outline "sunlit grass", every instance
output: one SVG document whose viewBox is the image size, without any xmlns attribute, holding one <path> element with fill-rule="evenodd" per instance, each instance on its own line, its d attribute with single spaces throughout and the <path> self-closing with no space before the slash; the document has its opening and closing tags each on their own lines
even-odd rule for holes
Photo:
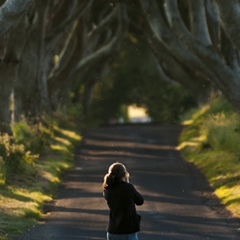
<svg viewBox="0 0 240 240">
<path fill-rule="evenodd" d="M 28 198 L 34 201 L 34 203 L 40 203 L 48 201 L 51 201 L 52 199 L 52 198 L 46 195 L 39 191 L 30 191 L 25 189 L 17 188 L 16 189 L 12 189 L 13 194 L 14 194 L 21 197 L 25 197 L 26 199 Z"/>
<path fill-rule="evenodd" d="M 218 101 L 211 106 L 205 107 L 199 111 L 199 113 L 195 112 L 191 119 L 188 120 L 188 126 L 187 124 L 180 139 L 180 143 L 178 149 L 182 151 L 186 159 L 199 167 L 206 176 L 211 186 L 215 189 L 215 193 L 221 201 L 232 214 L 234 217 L 240 217 L 240 157 L 239 144 L 240 140 L 239 127 L 239 116 L 234 113 L 233 111 L 231 112 L 229 105 L 223 102 L 221 108 L 221 101 Z M 224 110 L 226 107 L 226 113 Z"/>
<path fill-rule="evenodd" d="M 52 150 L 57 151 L 63 153 L 69 153 L 69 150 L 66 146 L 54 144 L 51 144 L 50 147 Z"/>
<path fill-rule="evenodd" d="M 58 126 L 54 126 L 53 129 L 59 133 L 60 133 L 66 137 L 73 140 L 80 141 L 81 141 L 81 139 L 82 137 L 78 134 L 76 132 L 64 129 L 59 128 Z"/>
<path fill-rule="evenodd" d="M 68 140 L 64 138 L 56 137 L 54 139 L 55 141 L 60 143 L 61 144 L 65 145 L 66 146 L 70 146 L 71 144 L 72 143 Z"/>
<path fill-rule="evenodd" d="M 240 210 L 239 206 L 240 200 L 240 184 L 237 185 L 232 187 L 224 187 L 226 186 L 221 187 L 216 190 L 216 194 L 222 199 L 223 204 L 225 204 L 226 205 L 228 210 L 232 212 L 234 216 L 239 217 L 240 215 Z"/>
<path fill-rule="evenodd" d="M 73 159 L 71 155 L 69 155 L 68 158 L 61 158 L 60 162 L 58 158 L 51 158 L 51 160 L 47 161 L 46 161 L 40 166 L 39 166 L 42 178 L 48 183 L 50 182 L 56 184 L 60 183 L 61 179 L 60 180 L 61 174 L 64 170 L 65 171 L 69 169 L 73 166 Z M 43 182 L 44 184 L 44 181 Z"/>
<path fill-rule="evenodd" d="M 198 146 L 199 146 L 206 141 L 206 137 L 207 136 L 203 135 L 198 137 L 192 138 L 188 141 L 184 141 L 179 144 L 177 148 L 178 150 L 182 150 L 187 148 L 188 147 L 195 147 L 197 150 Z"/>
<path fill-rule="evenodd" d="M 45 216 L 41 210 L 42 203 L 46 201 L 51 199 L 42 193 L 34 193 L 29 190 L 23 189 L 19 189 L 15 187 L 9 187 L 2 191 L 1 190 L 0 205 L 0 239 L 11 239 L 11 237 L 19 234 L 26 230 L 31 226 L 37 223 L 37 221 L 43 219 Z"/>
<path fill-rule="evenodd" d="M 37 223 L 37 222 L 35 219 L 31 218 L 24 218 L 24 221 L 22 216 L 12 215 L 11 215 L 1 212 L 1 209 L 0 212 L 1 216 L 0 221 L 1 228 L 0 233 L 0 239 L 3 240 L 8 240 L 12 239 L 12 237 L 20 234 L 24 231 L 26 231 L 29 227 Z"/>
<path fill-rule="evenodd" d="M 5 180 L 0 178 L 1 183 L 0 184 L 0 240 L 9 240 L 18 235 L 24 232 L 29 228 L 43 220 L 47 216 L 43 211 L 43 207 L 46 202 L 52 201 L 58 185 L 61 183 L 62 174 L 73 166 L 74 162 L 73 154 L 74 146 L 81 141 L 81 137 L 75 132 L 59 128 L 60 127 L 54 126 L 55 134 L 51 140 L 51 150 L 44 154 L 42 158 L 38 159 L 35 163 L 34 168 L 35 168 L 31 175 L 27 176 L 17 176 L 10 182 L 6 183 Z"/>
</svg>

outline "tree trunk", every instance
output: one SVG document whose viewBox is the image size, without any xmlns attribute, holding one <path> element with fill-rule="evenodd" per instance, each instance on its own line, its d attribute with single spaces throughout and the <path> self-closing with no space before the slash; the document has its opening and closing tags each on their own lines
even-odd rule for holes
<svg viewBox="0 0 240 240">
<path fill-rule="evenodd" d="M 19 64 L 23 48 L 25 41 L 25 32 L 26 22 L 22 21 L 9 35 L 8 39 L 7 50 L 6 54 L 3 61 L 3 66 L 2 64 L 0 68 L 1 84 L 0 92 L 1 100 L 0 117 L 1 116 L 0 122 L 3 126 L 2 131 L 10 131 L 11 118 L 11 114 L 14 110 L 15 104 L 13 100 L 10 103 L 10 98 L 12 93 L 14 93 L 14 86 L 19 80 L 18 76 Z"/>
<path fill-rule="evenodd" d="M 220 52 L 221 50 L 221 29 L 220 18 L 218 10 L 216 6 L 213 1 L 214 0 L 206 0 L 206 7 L 205 5 L 206 11 L 207 21 L 208 25 L 208 29 L 211 39 L 213 45 L 216 50 Z"/>
<path fill-rule="evenodd" d="M 40 30 L 41 28 L 41 23 L 39 23 L 38 13 L 37 13 L 34 8 L 32 14 L 28 18 L 28 26 L 26 29 L 26 37 L 25 44 L 20 62 L 18 75 L 19 79 L 15 86 L 14 94 L 15 100 L 15 116 L 17 121 L 20 120 L 22 114 L 26 116 L 34 117 L 39 115 L 40 109 L 40 99 L 39 86 L 37 81 L 39 72 L 39 48 L 41 40 Z"/>
<path fill-rule="evenodd" d="M 14 75 L 15 71 L 14 70 L 17 66 L 13 63 L 8 63 L 10 64 L 5 64 L 0 67 L 1 84 L 0 93 L 0 132 L 3 133 L 11 133 L 11 129 L 10 125 L 11 121 L 10 102 L 10 96 L 13 90 L 13 80 L 15 76 Z"/>
<path fill-rule="evenodd" d="M 49 16 L 49 1 L 47 0 L 37 0 L 36 8 L 38 15 L 38 23 L 39 35 L 38 50 L 37 48 L 38 54 L 37 73 L 37 78 L 39 97 L 39 107 L 40 113 L 49 112 L 50 108 L 48 95 L 48 85 L 47 85 L 49 69 L 49 64 L 50 66 L 48 59 L 50 57 L 54 58 L 50 51 L 50 56 L 48 56 L 49 52 L 46 52 L 46 48 L 45 41 L 47 24 Z"/>
<path fill-rule="evenodd" d="M 189 0 L 190 10 L 190 15 L 191 31 L 194 37 L 201 42 L 206 46 L 211 46 L 212 44 L 212 42 L 209 34 L 207 22 L 205 9 L 205 5 L 204 0 L 199 0 L 195 1 Z M 171 1 L 173 0 L 169 0 Z"/>
</svg>

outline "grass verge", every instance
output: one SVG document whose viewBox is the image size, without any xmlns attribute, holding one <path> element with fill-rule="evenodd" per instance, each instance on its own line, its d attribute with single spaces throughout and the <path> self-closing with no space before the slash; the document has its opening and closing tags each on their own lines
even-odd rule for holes
<svg viewBox="0 0 240 240">
<path fill-rule="evenodd" d="M 47 215 L 43 211 L 43 207 L 46 202 L 52 201 L 58 186 L 61 181 L 61 177 L 64 172 L 72 167 L 74 163 L 74 149 L 77 143 L 81 142 L 81 137 L 73 131 L 65 130 L 54 126 L 54 135 L 52 140 L 51 138 L 51 144 L 50 149 L 39 158 L 34 165 L 34 169 L 30 175 L 24 176 L 20 174 L 14 175 L 8 183 L 0 185 L 0 240 L 9 240 L 23 233 L 28 229 L 43 220 Z"/>
<path fill-rule="evenodd" d="M 215 193 L 222 203 L 232 213 L 233 217 L 240 218 L 240 153 L 238 145 L 240 141 L 239 122 L 239 118 L 240 116 L 233 111 L 227 102 L 221 99 L 217 99 L 212 105 L 205 106 L 202 108 L 193 112 L 187 120 L 183 122 L 185 129 L 180 139 L 180 143 L 179 148 L 182 152 L 186 160 L 195 164 L 206 176 L 211 186 L 215 189 Z"/>
</svg>

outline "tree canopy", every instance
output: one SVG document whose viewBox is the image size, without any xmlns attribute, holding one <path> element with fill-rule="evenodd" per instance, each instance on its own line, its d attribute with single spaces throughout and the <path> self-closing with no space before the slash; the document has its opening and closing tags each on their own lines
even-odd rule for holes
<svg viewBox="0 0 240 240">
<path fill-rule="evenodd" d="M 165 123 L 176 122 L 179 120 L 179 116 L 191 107 L 196 106 L 196 100 L 194 96 L 177 82 L 162 81 L 156 61 L 144 38 L 140 36 L 137 40 L 133 35 L 129 34 L 126 38 L 121 50 L 112 63 L 110 74 L 97 83 L 95 89 L 90 110 L 91 114 L 91 119 L 98 119 L 98 122 L 105 123 L 110 119 L 114 119 L 116 120 L 121 117 L 122 106 L 136 105 L 140 107 L 144 107 L 151 118 L 153 122 Z"/>
<path fill-rule="evenodd" d="M 122 104 L 142 101 L 149 110 L 150 114 L 162 119 L 167 114 L 160 102 L 165 101 L 165 108 L 171 109 L 175 106 L 180 109 L 179 103 L 187 105 L 196 101 L 206 101 L 212 91 L 218 91 L 230 101 L 237 111 L 240 111 L 239 50 L 239 2 L 218 0 L 120 0 L 109 1 L 89 0 L 50 0 L 0 0 L 0 57 L 1 61 L 0 70 L 0 121 L 1 131 L 8 131 L 11 121 L 19 121 L 22 115 L 36 117 L 78 104 L 82 109 L 81 114 L 88 115 L 97 110 L 94 106 L 107 106 L 110 114 Z M 128 42 L 130 37 L 139 42 L 144 43 L 144 47 L 132 53 Z M 103 93 L 105 97 L 105 104 L 101 101 L 96 102 Z M 126 58 L 121 58 L 121 54 L 125 54 Z M 139 52 L 139 58 L 134 57 Z M 167 101 L 172 98 L 172 103 Z"/>
</svg>

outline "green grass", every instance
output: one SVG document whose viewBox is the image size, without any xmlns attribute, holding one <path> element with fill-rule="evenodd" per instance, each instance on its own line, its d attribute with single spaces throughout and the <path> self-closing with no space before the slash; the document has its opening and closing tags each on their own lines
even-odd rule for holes
<svg viewBox="0 0 240 240">
<path fill-rule="evenodd" d="M 235 217 L 240 217 L 240 155 L 239 144 L 240 140 L 239 125 L 239 115 L 234 112 L 224 100 L 218 99 L 210 105 L 204 107 L 190 117 L 184 119 L 185 129 L 180 139 L 180 143 L 179 148 L 183 153 L 186 159 L 199 167 L 206 176 L 211 186 L 215 189 L 215 193 L 221 201 L 232 214 Z"/>
<path fill-rule="evenodd" d="M 21 176 L 20 174 L 13 176 L 7 184 L 0 185 L 0 240 L 9 240 L 16 236 L 21 234 L 34 225 L 42 221 L 47 215 L 43 211 L 43 207 L 46 202 L 52 201 L 61 180 L 61 178 L 64 172 L 72 167 L 74 163 L 73 151 L 77 143 L 81 142 L 81 137 L 73 131 L 66 130 L 55 126 L 54 129 L 54 135 L 49 150 L 45 153 L 35 162 L 34 169 L 30 175 Z"/>
</svg>

